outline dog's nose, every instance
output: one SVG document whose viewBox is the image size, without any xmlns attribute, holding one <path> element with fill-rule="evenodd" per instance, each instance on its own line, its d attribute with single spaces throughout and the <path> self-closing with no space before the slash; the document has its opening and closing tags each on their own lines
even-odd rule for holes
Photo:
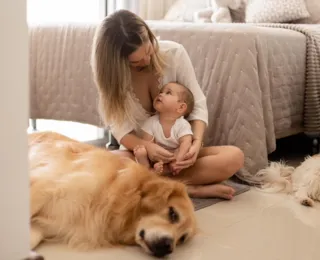
<svg viewBox="0 0 320 260">
<path fill-rule="evenodd" d="M 171 253 L 172 253 L 173 247 L 173 239 L 172 239 L 168 237 L 162 237 L 164 238 L 160 238 L 151 243 L 150 248 L 150 249 L 154 256 L 159 257 L 163 257 Z"/>
</svg>

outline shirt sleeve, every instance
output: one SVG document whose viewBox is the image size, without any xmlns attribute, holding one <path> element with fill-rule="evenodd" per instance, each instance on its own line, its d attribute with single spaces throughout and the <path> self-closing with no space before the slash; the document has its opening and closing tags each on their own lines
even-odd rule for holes
<svg viewBox="0 0 320 260">
<path fill-rule="evenodd" d="M 177 82 L 181 84 L 190 89 L 193 94 L 195 102 L 194 108 L 192 112 L 188 118 L 189 121 L 194 120 L 201 120 L 207 124 L 208 124 L 208 116 L 207 101 L 205 96 L 197 81 L 193 66 L 188 54 L 184 47 L 180 43 L 180 47 L 177 52 L 177 57 L 175 61 L 176 63 L 176 74 Z"/>
<path fill-rule="evenodd" d="M 150 117 L 143 123 L 143 124 L 141 128 L 142 130 L 151 135 L 154 136 L 153 127 L 154 120 L 154 116 Z"/>
<path fill-rule="evenodd" d="M 186 135 L 193 135 L 192 129 L 190 123 L 186 120 L 182 118 L 180 119 L 178 119 L 175 130 L 176 133 L 175 134 L 177 140 L 178 140 L 182 137 Z"/>
<path fill-rule="evenodd" d="M 108 126 L 109 130 L 111 133 L 115 138 L 120 145 L 120 143 L 122 138 L 126 135 L 130 133 L 134 130 L 134 127 L 127 121 L 126 121 L 119 127 L 114 126 L 116 125 L 110 125 Z"/>
</svg>

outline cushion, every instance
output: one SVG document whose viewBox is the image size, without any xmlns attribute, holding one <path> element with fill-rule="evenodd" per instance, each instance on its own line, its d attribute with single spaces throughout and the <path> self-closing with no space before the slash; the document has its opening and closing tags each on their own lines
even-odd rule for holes
<svg viewBox="0 0 320 260">
<path fill-rule="evenodd" d="M 310 13 L 310 17 L 302 19 L 296 20 L 295 23 L 299 23 L 316 24 L 320 24 L 320 0 L 305 0 L 308 12 Z"/>
<path fill-rule="evenodd" d="M 306 4 L 304 0 L 248 0 L 246 11 L 246 23 L 284 23 L 291 22 L 295 20 L 311 17 L 307 9 Z"/>
</svg>

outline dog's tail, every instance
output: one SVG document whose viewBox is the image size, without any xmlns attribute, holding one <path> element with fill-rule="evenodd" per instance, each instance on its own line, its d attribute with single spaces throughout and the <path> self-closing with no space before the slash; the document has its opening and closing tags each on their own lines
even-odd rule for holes
<svg viewBox="0 0 320 260">
<path fill-rule="evenodd" d="M 275 193 L 280 192 L 288 193 L 292 192 L 291 174 L 293 173 L 294 169 L 295 168 L 287 165 L 283 162 L 271 162 L 269 166 L 264 169 L 260 170 L 257 174 L 258 177 L 262 179 L 263 185 L 258 189 L 265 192 Z"/>
</svg>

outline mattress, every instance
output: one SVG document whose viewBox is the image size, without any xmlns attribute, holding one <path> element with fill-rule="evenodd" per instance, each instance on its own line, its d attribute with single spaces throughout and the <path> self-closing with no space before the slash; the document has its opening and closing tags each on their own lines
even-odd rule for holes
<svg viewBox="0 0 320 260">
<path fill-rule="evenodd" d="M 260 169 L 266 166 L 268 153 L 275 151 L 275 139 L 303 131 L 303 111 L 306 65 L 306 38 L 302 33 L 281 28 L 268 28 L 242 24 L 195 24 L 147 21 L 151 28 L 160 39 L 176 41 L 184 45 L 194 66 L 197 78 L 207 98 L 209 114 L 209 123 L 205 138 L 205 145 L 236 145 L 245 152 L 245 168 L 238 174 L 241 179 L 248 179 Z M 75 121 L 102 126 L 102 122 L 97 112 L 97 93 L 92 78 L 90 66 L 90 51 L 95 25 L 69 25 L 55 26 L 35 26 L 30 28 L 30 117 Z"/>
</svg>

